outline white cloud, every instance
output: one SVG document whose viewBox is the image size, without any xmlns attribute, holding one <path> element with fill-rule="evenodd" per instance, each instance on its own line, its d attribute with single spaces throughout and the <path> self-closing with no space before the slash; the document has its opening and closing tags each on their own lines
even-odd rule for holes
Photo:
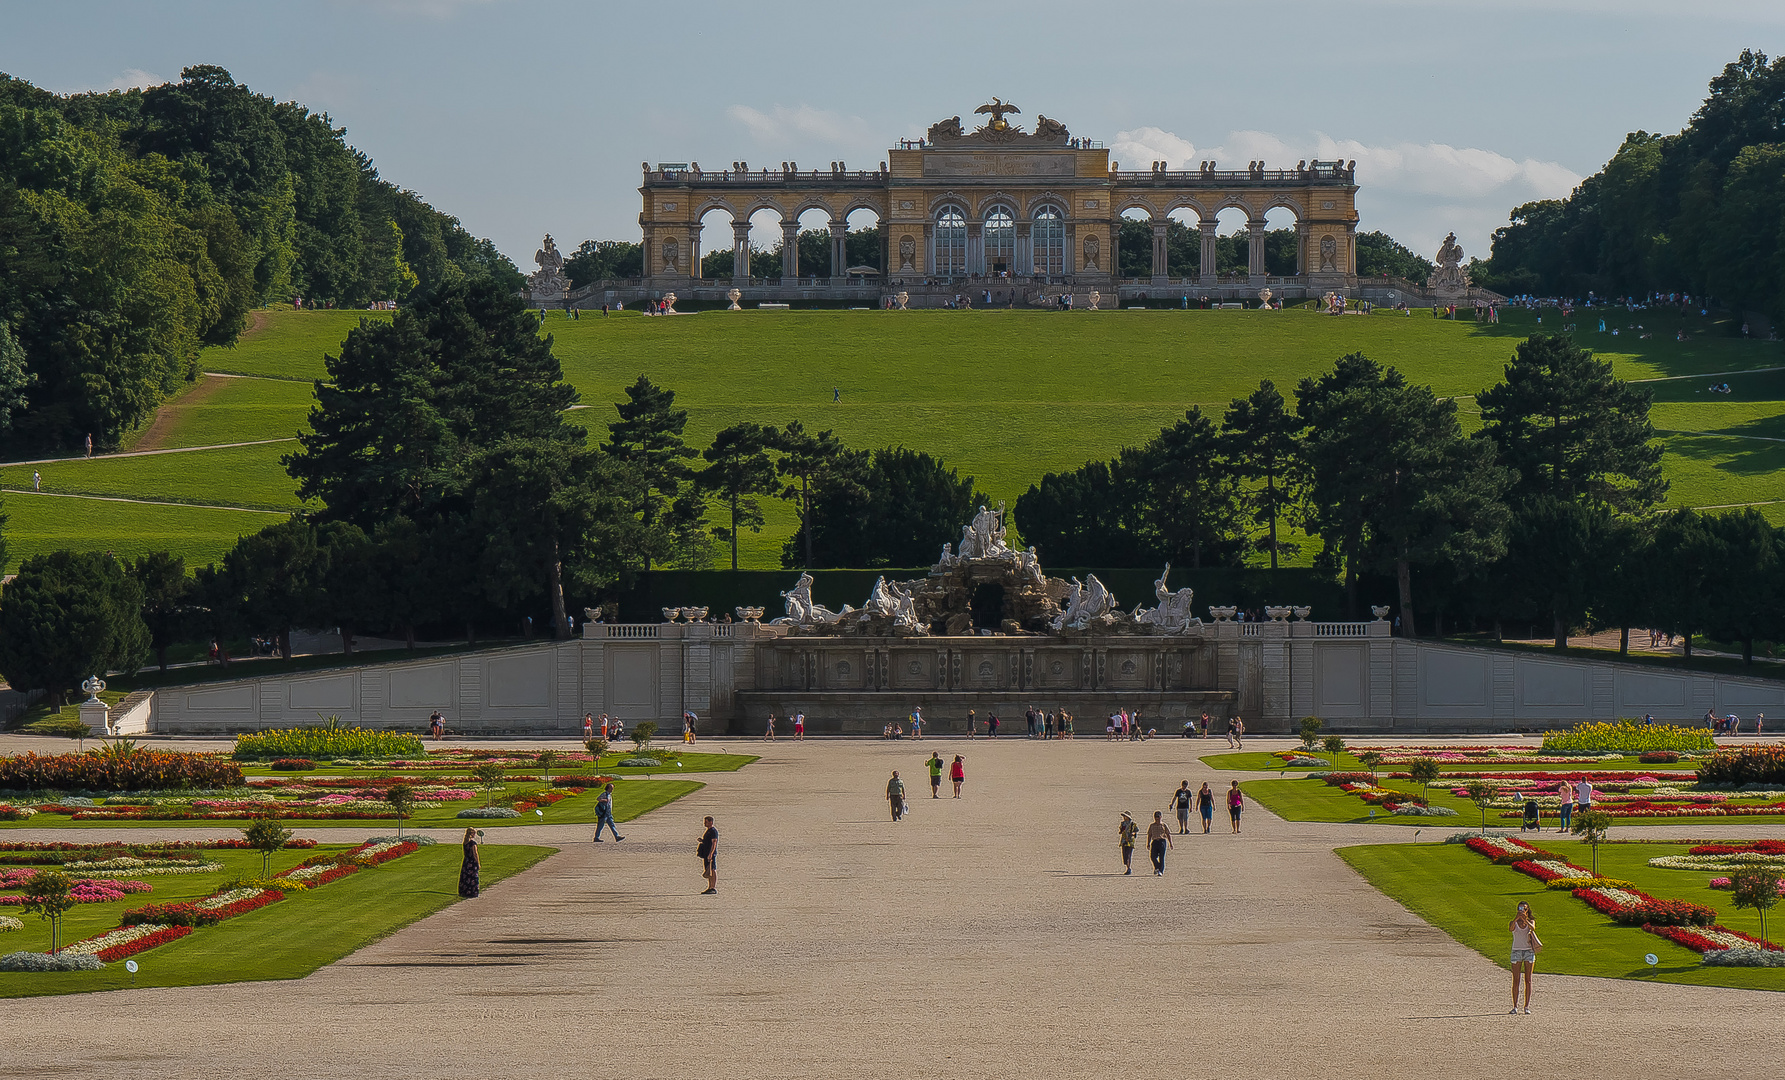
<svg viewBox="0 0 1785 1080">
<path fill-rule="evenodd" d="M 1356 161 L 1362 230 L 1381 229 L 1417 250 L 1435 246 L 1450 227 L 1485 256 L 1489 232 L 1503 223 L 1512 207 L 1532 200 L 1566 197 L 1583 178 L 1556 162 L 1514 158 L 1483 148 L 1460 148 L 1436 142 L 1375 145 L 1314 133 L 1305 141 L 1293 146 L 1276 134 L 1255 130 L 1231 131 L 1221 145 L 1200 147 L 1175 134 L 1152 126 L 1119 132 L 1111 144 L 1111 156 L 1127 169 L 1141 169 L 1161 159 L 1172 169 L 1195 168 L 1201 160 L 1215 160 L 1222 169 L 1239 169 L 1246 162 L 1263 159 L 1270 168 L 1289 167 L 1304 159 Z"/>
<path fill-rule="evenodd" d="M 726 112 L 760 142 L 788 147 L 810 140 L 822 140 L 830 144 L 860 145 L 864 138 L 871 137 L 867 123 L 858 116 L 851 116 L 802 104 L 795 108 L 776 105 L 767 113 L 745 105 L 732 105 Z"/>
</svg>

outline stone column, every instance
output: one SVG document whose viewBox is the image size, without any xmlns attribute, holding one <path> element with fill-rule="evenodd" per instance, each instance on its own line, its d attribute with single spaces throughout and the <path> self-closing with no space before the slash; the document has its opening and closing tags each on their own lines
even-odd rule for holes
<svg viewBox="0 0 1785 1080">
<path fill-rule="evenodd" d="M 1120 233 L 1122 219 L 1118 216 L 1110 221 L 1108 241 L 1104 255 L 1104 268 L 1113 283 L 1119 281 L 1120 269 Z M 1112 298 L 1113 306 L 1119 308 L 1119 297 Z"/>
<path fill-rule="evenodd" d="M 885 283 L 890 272 L 890 226 L 883 221 L 877 228 L 879 243 L 879 260 L 878 264 L 881 274 L 881 282 Z"/>
<path fill-rule="evenodd" d="M 1262 285 L 1265 274 L 1265 222 L 1261 220 L 1248 220 L 1249 242 L 1249 274 L 1253 285 Z"/>
<path fill-rule="evenodd" d="M 1341 251 L 1337 263 L 1342 272 L 1349 276 L 1356 275 L 1355 250 L 1356 227 L 1354 223 L 1348 223 Z"/>
<path fill-rule="evenodd" d="M 749 285 L 750 239 L 750 224 L 747 218 L 741 221 L 734 219 L 732 226 L 734 234 L 734 243 L 733 247 L 734 261 L 733 283 L 735 288 Z"/>
<path fill-rule="evenodd" d="M 792 285 L 799 276 L 798 253 L 798 239 L 799 227 L 797 219 L 790 221 L 784 220 L 782 224 L 783 241 L 782 254 L 782 285 Z"/>
<path fill-rule="evenodd" d="M 1024 276 L 1032 276 L 1034 272 L 1031 224 L 1027 222 L 1017 222 L 1015 229 L 1015 236 L 1013 252 L 1013 263 L 1011 271 L 1013 277 Z"/>
<path fill-rule="evenodd" d="M 977 222 L 969 222 L 966 227 L 965 272 L 967 276 L 983 275 L 985 271 L 983 225 Z"/>
<path fill-rule="evenodd" d="M 832 285 L 843 285 L 846 279 L 847 257 L 846 243 L 847 225 L 846 220 L 832 220 L 829 226 L 831 242 L 831 269 L 830 276 Z"/>
<path fill-rule="evenodd" d="M 1297 240 L 1296 263 L 1296 272 L 1297 276 L 1308 274 L 1308 256 L 1309 228 L 1305 222 L 1298 221 L 1296 227 Z"/>
<path fill-rule="evenodd" d="M 701 238 L 703 230 L 703 224 L 697 220 L 690 225 L 688 233 L 690 250 L 689 259 L 688 276 L 697 282 L 701 279 Z"/>
<path fill-rule="evenodd" d="M 1218 271 L 1217 250 L 1217 222 L 1212 219 L 1200 221 L 1199 227 L 1201 246 L 1201 256 L 1199 276 L 1201 284 L 1207 286 L 1215 284 Z"/>
<path fill-rule="evenodd" d="M 1152 285 L 1167 285 L 1168 269 L 1168 259 L 1167 246 L 1168 224 L 1164 219 L 1156 219 L 1152 224 L 1153 240 L 1152 273 Z"/>
</svg>

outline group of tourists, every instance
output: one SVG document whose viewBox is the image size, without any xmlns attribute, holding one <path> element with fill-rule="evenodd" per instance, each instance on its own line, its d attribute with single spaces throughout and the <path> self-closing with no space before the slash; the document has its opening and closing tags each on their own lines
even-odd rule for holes
<svg viewBox="0 0 1785 1080">
<path fill-rule="evenodd" d="M 1713 735 L 1735 736 L 1741 733 L 1742 720 L 1738 714 L 1731 713 L 1721 717 L 1716 716 L 1713 710 L 1707 710 L 1704 718 Z M 1763 713 L 1757 713 L 1754 722 L 1755 727 L 1754 734 L 1758 736 L 1763 734 L 1765 717 Z"/>
<path fill-rule="evenodd" d="M 1192 805 L 1200 812 L 1204 835 L 1212 832 L 1212 818 L 1216 796 L 1209 783 L 1204 782 L 1198 791 L 1192 792 L 1187 778 L 1168 798 L 1167 808 L 1176 810 L 1179 835 L 1188 834 Z M 1155 876 L 1164 876 L 1166 854 L 1173 846 L 1171 829 L 1163 819 L 1163 811 L 1154 811 L 1146 832 L 1146 841 Z M 1123 811 L 1117 829 L 1119 846 L 1125 875 L 1132 875 L 1132 858 L 1141 830 L 1130 812 Z M 1229 811 L 1232 834 L 1239 834 L 1244 798 L 1238 781 L 1234 780 L 1225 796 Z"/>
</svg>

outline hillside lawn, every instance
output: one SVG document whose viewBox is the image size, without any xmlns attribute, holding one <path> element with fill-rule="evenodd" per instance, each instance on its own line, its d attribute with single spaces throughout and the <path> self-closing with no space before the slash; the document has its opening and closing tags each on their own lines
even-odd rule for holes
<svg viewBox="0 0 1785 1080">
<path fill-rule="evenodd" d="M 19 997 L 146 987 L 187 986 L 303 977 L 456 902 L 462 847 L 450 842 L 424 847 L 409 855 L 310 890 L 288 893 L 285 899 L 135 955 L 140 970 L 133 978 L 120 960 L 97 972 L 0 973 L 0 997 Z M 124 911 L 148 904 L 200 900 L 237 876 L 259 876 L 263 863 L 258 851 L 204 851 L 206 861 L 223 862 L 225 869 L 211 874 L 146 876 L 154 891 L 107 903 L 78 905 L 62 918 L 60 940 L 65 945 L 115 928 Z M 480 848 L 480 889 L 486 889 L 556 853 L 557 847 L 487 844 Z M 1 909 L 23 919 L 24 929 L 0 936 L 0 950 L 48 951 L 49 923 L 10 907 Z M 346 849 L 347 845 L 319 845 L 316 849 L 275 852 L 269 864 L 275 874 L 321 852 Z"/>
<path fill-rule="evenodd" d="M 1531 904 L 1544 945 L 1534 970 L 1541 973 L 1785 991 L 1785 969 L 1705 967 L 1696 952 L 1638 927 L 1622 927 L 1565 891 L 1547 890 L 1537 880 L 1505 866 L 1496 866 L 1462 844 L 1362 845 L 1338 849 L 1335 853 L 1375 887 L 1414 914 L 1510 972 L 1508 924 L 1520 899 Z M 1722 926 L 1759 936 L 1759 918 L 1753 910 L 1735 908 L 1729 892 L 1709 889 L 1710 873 L 1650 868 L 1648 859 L 1687 852 L 1690 844 L 1601 844 L 1598 867 L 1603 875 L 1633 882 L 1639 889 L 1657 898 L 1693 901 L 1715 907 Z M 1591 867 L 1591 854 L 1584 844 L 1547 836 L 1538 845 L 1582 866 Z M 1775 908 L 1768 920 L 1769 939 L 1778 942 L 1785 928 L 1785 908 Z M 1503 1008 L 1510 999 L 1510 977 L 1506 977 L 1496 998 L 1483 999 L 1484 1008 L 1496 1001 Z M 1651 952 L 1659 958 L 1653 968 L 1644 959 Z M 1538 1012 L 1545 1009 L 1544 998 L 1537 998 Z"/>
<path fill-rule="evenodd" d="M 709 312 L 677 317 L 548 313 L 545 325 L 566 373 L 583 398 L 573 415 L 599 442 L 625 387 L 642 374 L 672 389 L 689 413 L 688 442 L 702 447 L 720 427 L 745 419 L 780 425 L 797 417 L 811 430 L 833 429 L 853 448 L 903 445 L 939 456 L 991 496 L 1012 502 L 1045 472 L 1069 469 L 1145 440 L 1195 404 L 1218 419 L 1230 401 L 1270 377 L 1288 397 L 1299 379 L 1326 369 L 1344 353 L 1359 351 L 1458 401 L 1466 428 L 1480 424 L 1472 395 L 1498 381 L 1516 343 L 1531 332 L 1561 328 L 1559 314 L 1505 311 L 1498 326 L 1387 313 L 1333 318 L 1302 311 L 984 311 L 862 312 Z M 1771 521 L 1785 522 L 1785 494 L 1771 478 L 1784 459 L 1785 415 L 1785 372 L 1757 370 L 1785 366 L 1785 345 L 1732 338 L 1708 321 L 1662 314 L 1613 312 L 1607 326 L 1646 326 L 1655 336 L 1579 334 L 1625 378 L 1653 381 L 1673 505 L 1712 506 L 1759 503 Z M 255 376 L 180 398 L 145 441 L 164 448 L 290 438 L 304 425 L 310 380 L 325 375 L 323 359 L 361 319 L 389 317 L 383 313 L 268 310 L 236 345 L 202 352 L 202 370 Z M 288 509 L 298 506 L 278 459 L 296 444 L 41 465 L 47 489 L 181 502 Z M 767 499 L 768 526 L 740 542 L 740 566 L 773 569 L 795 523 L 789 503 Z M 218 547 L 209 523 L 182 548 L 190 564 L 207 560 Z M 11 560 L 45 549 L 50 533 L 11 534 Z M 0 488 L 28 488 L 31 467 L 0 468 Z M 1729 382 L 1731 395 L 1709 393 L 1712 382 Z M 114 506 L 89 511 L 101 517 L 129 513 Z M 1684 325 L 1695 337 L 1676 343 L 1673 330 Z M 1311 561 L 1315 545 L 1306 545 L 1297 562 Z"/>
</svg>

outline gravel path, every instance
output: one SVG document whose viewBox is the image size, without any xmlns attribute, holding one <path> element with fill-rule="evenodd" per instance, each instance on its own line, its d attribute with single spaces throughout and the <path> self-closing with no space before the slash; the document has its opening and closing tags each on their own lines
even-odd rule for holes
<svg viewBox="0 0 1785 1080">
<path fill-rule="evenodd" d="M 1147 821 L 1181 779 L 1227 781 L 1194 759 L 1221 744 L 1173 739 L 1134 744 L 949 739 L 908 742 L 717 743 L 765 756 L 742 772 L 701 774 L 709 787 L 626 827 L 624 843 L 589 844 L 584 826 L 491 831 L 491 841 L 560 843 L 562 854 L 303 980 L 8 1001 L 0 1075 L 340 1077 L 434 1076 L 809 1077 L 1322 1077 L 1361 1072 L 1504 1077 L 1599 1062 L 1622 1077 L 1776 1076 L 1779 1037 L 1757 1035 L 1781 999 L 1755 992 L 1540 975 L 1533 1016 L 1505 1016 L 1506 973 L 1380 895 L 1331 853 L 1347 843 L 1412 841 L 1413 829 L 1286 823 L 1253 806 L 1237 838 L 1218 815 L 1214 834 L 1182 836 L 1163 876 L 1122 876 L 1114 836 L 1121 809 Z M 967 755 L 965 798 L 929 800 L 923 760 L 931 749 Z M 721 833 L 719 896 L 703 896 L 694 848 L 702 814 L 716 815 Z M 918 798 L 907 821 L 892 823 L 881 792 L 895 767 Z M 371 834 L 357 829 L 309 832 L 329 839 Z"/>
</svg>

